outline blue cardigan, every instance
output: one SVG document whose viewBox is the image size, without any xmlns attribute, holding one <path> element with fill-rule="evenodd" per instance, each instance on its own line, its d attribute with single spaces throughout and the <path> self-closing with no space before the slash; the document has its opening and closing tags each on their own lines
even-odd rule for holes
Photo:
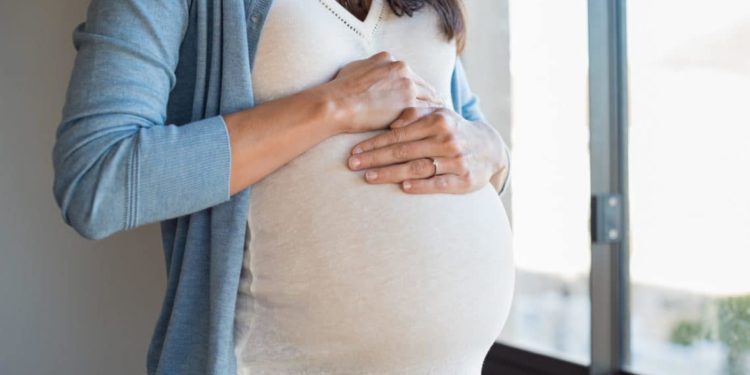
<svg viewBox="0 0 750 375">
<path fill-rule="evenodd" d="M 247 209 L 252 187 L 230 196 L 230 142 L 222 114 L 253 107 L 251 68 L 259 35 L 272 0 L 91 0 L 85 19 L 73 29 L 72 40 L 77 51 L 52 154 L 55 173 L 53 191 L 64 221 L 87 239 L 101 239 L 118 232 L 160 221 L 168 284 L 160 316 L 155 326 L 146 361 L 148 374 L 236 374 L 233 340 L 234 309 L 243 256 Z M 465 119 L 484 120 L 458 59 L 452 77 L 453 106 Z M 507 189 L 507 179 L 500 193 Z"/>
</svg>

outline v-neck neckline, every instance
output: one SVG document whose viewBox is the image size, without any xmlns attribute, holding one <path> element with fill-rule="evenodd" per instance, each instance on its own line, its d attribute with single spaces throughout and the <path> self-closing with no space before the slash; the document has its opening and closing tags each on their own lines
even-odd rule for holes
<svg viewBox="0 0 750 375">
<path fill-rule="evenodd" d="M 357 17 L 336 0 L 318 0 L 323 5 L 341 21 L 356 33 L 365 39 L 369 39 L 375 30 L 380 20 L 383 9 L 383 0 L 372 0 L 369 8 L 364 20 L 362 20 Z"/>
</svg>

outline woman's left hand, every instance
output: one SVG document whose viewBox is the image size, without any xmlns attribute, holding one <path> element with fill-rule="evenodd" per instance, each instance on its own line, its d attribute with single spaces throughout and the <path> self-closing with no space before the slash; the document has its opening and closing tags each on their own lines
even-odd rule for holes
<svg viewBox="0 0 750 375">
<path fill-rule="evenodd" d="M 491 126 L 483 122 L 470 122 L 449 108 L 407 108 L 390 126 L 390 130 L 361 142 L 354 146 L 348 162 L 349 168 L 353 170 L 366 170 L 365 179 L 368 183 L 380 184 L 387 183 L 400 183 L 403 191 L 410 193 L 468 193 L 483 187 L 499 174 L 506 174 L 508 163 L 504 142 L 498 132 Z M 432 176 L 435 171 L 432 161 L 426 157 L 431 157 L 437 160 L 437 174 Z"/>
</svg>

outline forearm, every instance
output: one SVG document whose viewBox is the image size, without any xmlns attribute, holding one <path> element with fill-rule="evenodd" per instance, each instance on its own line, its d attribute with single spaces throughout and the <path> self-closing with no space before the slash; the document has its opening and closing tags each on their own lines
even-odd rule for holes
<svg viewBox="0 0 750 375">
<path fill-rule="evenodd" d="M 176 69 L 181 38 L 188 15 L 178 2 L 172 3 L 165 14 L 182 12 L 173 23 L 163 23 L 161 13 L 145 20 L 128 1 L 94 2 L 97 10 L 89 13 L 97 16 L 117 12 L 116 24 L 104 19 L 76 29 L 74 39 L 78 53 L 52 155 L 55 173 L 53 191 L 64 220 L 86 238 L 101 239 L 120 231 L 193 213 L 228 201 L 233 195 L 260 180 L 326 138 L 342 132 L 361 132 L 383 127 L 411 102 L 430 98 L 428 90 L 412 90 L 410 71 L 384 53 L 350 64 L 342 76 L 308 90 L 232 113 L 217 114 L 185 123 L 164 122 L 173 80 L 165 66 Z M 153 56 L 143 55 L 137 35 L 121 34 L 121 24 L 147 22 L 138 30 L 153 31 L 155 23 L 169 28 L 169 32 L 143 36 L 150 38 Z M 122 86 L 129 90 L 110 90 Z M 165 53 L 163 45 L 172 47 Z"/>
<path fill-rule="evenodd" d="M 231 143 L 231 165 L 230 194 L 234 194 L 262 179 L 307 150 L 327 138 L 338 133 L 341 110 L 335 106 L 334 101 L 324 90 L 314 88 L 282 98 L 266 102 L 245 110 L 224 115 Z"/>
</svg>

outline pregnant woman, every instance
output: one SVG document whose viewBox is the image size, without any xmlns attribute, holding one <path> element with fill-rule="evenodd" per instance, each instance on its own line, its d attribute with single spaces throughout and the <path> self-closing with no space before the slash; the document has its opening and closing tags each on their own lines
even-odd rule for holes
<svg viewBox="0 0 750 375">
<path fill-rule="evenodd" d="M 346 166 L 354 167 L 350 151 L 358 144 L 382 149 L 357 154 L 362 167 L 380 158 L 394 158 L 393 148 L 382 147 L 387 140 L 386 129 L 331 136 L 253 185 L 249 210 L 249 237 L 238 298 L 236 318 L 237 355 L 240 374 L 439 374 L 480 374 L 485 355 L 500 332 L 508 310 L 513 284 L 511 236 L 503 204 L 487 178 L 477 190 L 462 194 L 405 194 L 397 184 L 368 183 L 361 167 L 354 173 Z M 365 58 L 379 50 L 386 50 L 420 76 L 442 98 L 450 98 L 450 81 L 456 57 L 455 38 L 447 39 L 441 28 L 441 13 L 428 5 L 409 16 L 399 17 L 384 0 L 362 1 L 370 6 L 362 21 L 335 0 L 274 0 L 267 18 L 256 55 L 254 89 L 256 101 L 264 102 L 324 83 L 348 62 Z M 424 155 L 438 159 L 439 173 L 464 172 L 454 160 L 456 152 L 442 146 L 444 136 L 432 122 L 442 117 L 435 116 L 402 127 L 402 142 L 424 140 Z M 410 168 L 398 166 L 378 173 L 397 179 Z M 417 164 L 428 177 L 435 169 L 424 157 Z M 339 75 L 354 74 L 355 67 L 344 69 Z M 326 43 L 306 43 L 312 39 Z"/>
<path fill-rule="evenodd" d="M 55 165 L 54 193 L 66 222 L 87 238 L 96 239 L 159 220 L 168 270 L 165 302 L 148 351 L 148 374 L 480 374 L 484 358 L 508 316 L 514 282 L 510 227 L 499 193 L 507 187 L 509 154 L 500 136 L 484 119 L 469 88 L 457 55 L 464 37 L 460 3 L 449 0 L 369 0 L 180 1 L 94 0 L 73 34 L 77 55 L 53 154 Z"/>
</svg>

